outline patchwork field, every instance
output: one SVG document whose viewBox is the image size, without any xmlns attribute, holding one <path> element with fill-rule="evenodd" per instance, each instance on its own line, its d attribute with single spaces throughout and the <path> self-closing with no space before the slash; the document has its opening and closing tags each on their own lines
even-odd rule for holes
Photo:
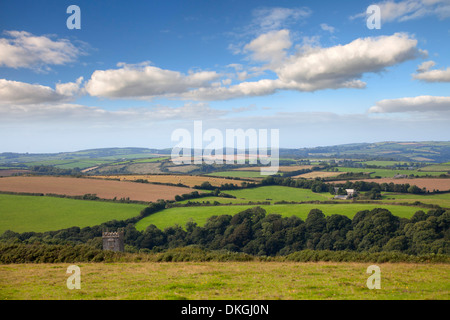
<svg viewBox="0 0 450 320">
<path fill-rule="evenodd" d="M 143 179 L 149 182 L 153 182 L 168 183 L 176 184 L 180 183 L 187 186 L 192 187 L 200 185 L 204 182 L 208 182 L 214 186 L 220 186 L 223 184 L 229 183 L 236 184 L 240 186 L 243 181 L 241 180 L 235 180 L 223 178 L 218 178 L 206 176 L 177 175 L 109 175 L 105 176 L 92 176 L 93 178 L 108 179 L 119 179 L 122 181 L 131 181 L 139 179 Z"/>
<path fill-rule="evenodd" d="M 0 191 L 32 193 L 48 193 L 74 196 L 88 194 L 96 194 L 98 197 L 106 199 L 121 198 L 129 198 L 133 200 L 150 202 L 160 199 L 173 200 L 176 195 L 187 193 L 193 191 L 192 189 L 162 185 L 147 184 L 122 181 L 104 180 L 96 179 L 42 176 L 44 177 L 10 177 L 0 178 Z"/>
<path fill-rule="evenodd" d="M 97 225 L 114 219 L 118 220 L 122 220 L 137 216 L 147 206 L 136 204 L 128 204 L 107 202 L 80 200 L 41 196 L 25 196 L 0 194 L 0 234 L 7 230 L 11 230 L 19 233 L 32 231 L 39 232 L 57 230 L 74 226 L 83 227 Z"/>
<path fill-rule="evenodd" d="M 187 222 L 191 220 L 195 222 L 199 225 L 204 225 L 209 217 L 216 215 L 233 215 L 245 210 L 257 206 L 255 205 L 230 205 L 226 206 L 201 206 L 179 207 L 167 209 L 155 213 L 140 220 L 136 225 L 136 229 L 141 230 L 145 230 L 148 226 L 152 224 L 161 229 L 177 224 L 184 227 Z M 367 210 L 371 210 L 375 208 L 383 208 L 388 209 L 391 213 L 400 217 L 410 218 L 416 211 L 421 210 L 419 207 L 394 205 L 376 204 L 343 203 L 341 204 L 306 204 L 268 205 L 260 205 L 260 207 L 266 210 L 267 214 L 279 214 L 286 217 L 295 216 L 305 220 L 312 209 L 321 209 L 325 215 L 340 214 L 352 218 L 358 211 Z M 427 211 L 428 209 L 421 209 Z"/>
<path fill-rule="evenodd" d="M 126 299 L 153 300 L 183 299 L 196 300 L 279 300 L 335 299 L 370 300 L 419 300 L 429 299 L 448 300 L 450 296 L 450 284 L 448 280 L 450 266 L 446 264 L 377 263 L 381 272 L 381 289 L 371 290 L 366 287 L 368 263 L 333 263 L 329 262 L 309 263 L 281 262 L 180 262 L 176 263 L 86 263 L 78 264 L 81 271 L 81 290 L 69 290 L 66 284 L 68 277 L 66 271 L 69 264 L 21 264 L 0 266 L 0 300 L 68 300 L 72 299 L 95 300 L 101 299 L 116 300 Z"/>
</svg>

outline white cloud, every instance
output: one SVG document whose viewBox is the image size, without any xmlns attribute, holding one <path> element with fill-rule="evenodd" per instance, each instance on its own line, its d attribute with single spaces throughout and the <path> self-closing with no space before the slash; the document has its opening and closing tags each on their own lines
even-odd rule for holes
<svg viewBox="0 0 450 320">
<path fill-rule="evenodd" d="M 0 103 L 8 103 L 20 105 L 28 104 L 47 103 L 56 103 L 68 100 L 74 92 L 76 83 L 62 84 L 57 84 L 57 91 L 47 86 L 35 84 L 31 84 L 3 79 L 0 79 Z"/>
<path fill-rule="evenodd" d="M 194 100 L 214 101 L 215 100 L 225 100 L 243 97 L 262 96 L 272 94 L 278 89 L 281 89 L 281 84 L 279 80 L 263 79 L 255 82 L 242 82 L 238 84 L 227 87 L 200 88 L 184 93 L 181 97 L 185 99 Z"/>
<path fill-rule="evenodd" d="M 426 61 L 419 65 L 417 69 L 417 72 L 423 72 L 427 71 L 434 66 L 435 66 L 436 63 L 435 62 L 430 60 L 431 61 Z"/>
<path fill-rule="evenodd" d="M 305 7 L 301 8 L 291 8 L 274 7 L 270 8 L 258 8 L 253 11 L 253 19 L 252 24 L 257 28 L 259 32 L 264 33 L 271 31 L 280 29 L 286 27 L 288 24 L 296 22 L 301 19 L 308 18 L 311 14 L 311 10 Z"/>
<path fill-rule="evenodd" d="M 289 30 L 284 29 L 277 31 L 272 31 L 261 35 L 246 45 L 244 48 L 245 51 L 252 51 L 251 55 L 254 60 L 268 62 L 279 62 L 286 57 L 286 49 L 288 49 L 293 45 L 290 39 Z"/>
<path fill-rule="evenodd" d="M 89 95 L 112 98 L 150 98 L 158 96 L 177 94 L 181 94 L 192 88 L 210 86 L 211 82 L 219 78 L 219 74 L 213 71 L 207 71 L 191 72 L 187 75 L 181 73 L 176 71 L 162 69 L 148 65 L 144 66 L 137 66 L 120 64 L 121 69 L 98 70 L 93 73 L 85 88 Z"/>
<path fill-rule="evenodd" d="M 445 19 L 450 17 L 450 0 L 406 0 L 397 2 L 390 0 L 374 4 L 380 6 L 381 17 L 382 23 L 387 22 L 399 21 L 400 22 L 422 18 L 428 16 L 436 16 L 440 19 Z M 351 17 L 351 19 L 357 18 L 366 17 L 366 13 L 364 12 Z"/>
<path fill-rule="evenodd" d="M 276 71 L 282 81 L 291 85 L 301 91 L 313 91 L 321 89 L 349 87 L 361 87 L 365 85 L 359 80 L 364 73 L 379 72 L 390 66 L 415 58 L 418 54 L 417 46 L 417 41 L 402 33 L 397 33 L 391 36 L 386 36 L 363 38 L 357 39 L 348 44 L 325 48 L 319 48 L 314 50 L 310 50 L 304 54 L 292 56 L 281 68 Z"/>
<path fill-rule="evenodd" d="M 387 99 L 377 102 L 375 106 L 373 106 L 369 109 L 369 113 L 393 113 L 416 112 L 435 112 L 450 111 L 450 97 L 440 96 L 418 96 L 416 97 L 408 97 L 396 99 Z"/>
<path fill-rule="evenodd" d="M 61 83 L 57 83 L 55 86 L 55 91 L 60 94 L 68 97 L 75 96 L 79 94 L 81 90 L 81 86 L 84 78 L 83 77 L 79 77 L 76 81 L 77 82 Z"/>
<path fill-rule="evenodd" d="M 420 52 L 416 47 L 418 41 L 403 33 L 397 33 L 391 36 L 370 37 L 357 39 L 348 44 L 335 46 L 327 48 L 313 47 L 306 45 L 300 48 L 297 54 L 281 59 L 281 52 L 274 56 L 280 59 L 273 69 L 279 79 L 264 79 L 254 82 L 245 82 L 229 87 L 203 88 L 187 92 L 183 97 L 198 100 L 220 100 L 248 96 L 268 95 L 280 90 L 314 91 L 326 89 L 349 88 L 364 88 L 367 84 L 359 79 L 365 74 L 383 71 L 386 68 L 420 56 Z M 281 50 L 284 46 L 278 45 L 273 48 Z M 275 55 L 269 51 L 267 58 Z M 270 33 L 272 37 L 280 33 Z M 259 37 L 256 39 L 266 39 L 271 37 L 263 38 Z"/>
<path fill-rule="evenodd" d="M 331 33 L 334 33 L 335 32 L 335 28 L 326 24 L 327 23 L 323 23 L 321 24 L 320 25 L 321 29 L 325 31 L 327 31 Z"/>
<path fill-rule="evenodd" d="M 314 91 L 326 89 L 351 88 L 364 88 L 367 84 L 361 80 L 364 74 L 381 72 L 389 67 L 417 57 L 422 53 L 417 48 L 417 40 L 404 33 L 397 33 L 390 36 L 359 38 L 347 44 L 325 48 L 312 47 L 308 44 L 298 48 L 298 53 L 288 56 L 285 51 L 292 46 L 289 36 L 289 30 L 272 31 L 258 37 L 246 46 L 246 50 L 250 51 L 255 62 L 268 62 L 266 66 L 252 68 L 253 75 L 261 74 L 261 70 L 271 70 L 276 78 L 253 81 L 243 81 L 251 75 L 240 64 L 227 65 L 235 69 L 237 78 L 243 82 L 231 86 L 230 75 L 221 82 L 219 78 L 223 76 L 213 71 L 205 71 L 191 72 L 186 75 L 176 71 L 166 70 L 145 64 L 137 65 L 118 64 L 122 68 L 95 71 L 85 86 L 86 92 L 93 96 L 112 98 L 150 99 L 155 97 L 176 98 L 201 101 L 223 100 L 244 97 L 269 95 L 279 90 Z"/>
<path fill-rule="evenodd" d="M 450 82 L 450 66 L 446 69 L 438 69 L 430 70 L 436 63 L 433 61 L 426 61 L 419 66 L 417 70 L 418 74 L 413 74 L 413 78 L 419 80 L 421 80 L 427 82 Z"/>
<path fill-rule="evenodd" d="M 59 39 L 53 40 L 47 36 L 35 36 L 30 33 L 23 31 L 4 31 L 8 38 L 0 38 L 0 66 L 16 68 L 31 68 L 39 70 L 43 68 L 48 69 L 48 65 L 63 65 L 75 61 L 78 56 L 85 53 L 76 47 L 69 41 L 65 39 Z"/>
</svg>

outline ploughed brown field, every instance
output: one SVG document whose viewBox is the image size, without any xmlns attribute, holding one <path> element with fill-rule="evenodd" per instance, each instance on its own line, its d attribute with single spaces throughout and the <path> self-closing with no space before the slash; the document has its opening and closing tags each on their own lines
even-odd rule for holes
<svg viewBox="0 0 450 320">
<path fill-rule="evenodd" d="M 46 176 L 42 177 L 8 177 L 0 178 L 0 191 L 53 194 L 76 196 L 88 194 L 96 194 L 98 197 L 106 199 L 121 198 L 129 198 L 133 200 L 150 202 L 151 201 L 155 202 L 159 199 L 174 200 L 175 195 L 180 195 L 194 191 L 194 189 L 161 185 L 137 183 L 133 182 L 81 178 L 59 177 L 53 177 Z"/>
<path fill-rule="evenodd" d="M 351 180 L 352 182 L 356 181 L 360 181 L 375 182 L 380 184 L 385 183 L 404 184 L 415 185 L 420 188 L 425 188 L 430 191 L 437 190 L 442 191 L 446 191 L 450 190 L 450 179 L 429 179 L 425 178 L 405 179 L 382 178 L 380 179 L 365 179 Z M 328 181 L 331 183 L 343 183 L 346 181 Z"/>
<path fill-rule="evenodd" d="M 240 186 L 243 181 L 224 178 L 214 177 L 199 176 L 181 175 L 106 175 L 104 176 L 101 175 L 97 176 L 91 176 L 95 178 L 106 179 L 119 179 L 122 181 L 131 181 L 139 179 L 147 180 L 149 182 L 155 182 L 176 184 L 180 183 L 190 187 L 193 187 L 207 181 L 213 186 L 219 187 L 223 184 L 230 183 Z"/>
</svg>

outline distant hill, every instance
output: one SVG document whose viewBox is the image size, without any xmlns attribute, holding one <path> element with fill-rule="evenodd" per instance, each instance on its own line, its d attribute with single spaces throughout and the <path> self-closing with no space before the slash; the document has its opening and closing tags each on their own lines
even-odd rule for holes
<svg viewBox="0 0 450 320">
<path fill-rule="evenodd" d="M 341 158 L 385 160 L 404 161 L 433 162 L 440 163 L 449 161 L 450 157 L 450 141 L 431 141 L 429 142 L 389 142 L 367 143 L 360 143 L 331 146 L 296 149 L 284 149 L 280 150 L 280 157 L 288 157 L 292 156 L 297 157 L 321 157 L 328 158 L 330 157 Z"/>
<path fill-rule="evenodd" d="M 407 161 L 441 163 L 450 161 L 450 141 L 436 141 L 422 142 L 406 141 L 400 142 L 360 143 L 308 148 L 288 149 L 286 148 L 280 149 L 280 158 L 336 158 L 359 159 Z M 74 152 L 52 153 L 33 154 L 25 153 L 0 153 L 0 166 L 4 166 L 46 161 L 45 162 L 51 165 L 51 161 L 60 161 L 101 159 L 107 161 L 115 161 L 125 159 L 134 159 L 164 156 L 170 155 L 171 149 L 162 149 L 136 148 L 130 147 L 128 148 L 104 148 L 84 150 Z"/>
</svg>

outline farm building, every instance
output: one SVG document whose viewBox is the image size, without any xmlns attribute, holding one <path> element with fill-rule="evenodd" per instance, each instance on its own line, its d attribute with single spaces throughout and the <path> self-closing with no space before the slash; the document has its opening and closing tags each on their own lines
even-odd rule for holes
<svg viewBox="0 0 450 320">
<path fill-rule="evenodd" d="M 346 189 L 347 194 L 345 195 L 335 195 L 334 198 L 335 199 L 345 200 L 350 199 L 357 195 L 357 193 L 355 189 Z M 335 189 L 336 191 L 336 188 Z"/>
</svg>

